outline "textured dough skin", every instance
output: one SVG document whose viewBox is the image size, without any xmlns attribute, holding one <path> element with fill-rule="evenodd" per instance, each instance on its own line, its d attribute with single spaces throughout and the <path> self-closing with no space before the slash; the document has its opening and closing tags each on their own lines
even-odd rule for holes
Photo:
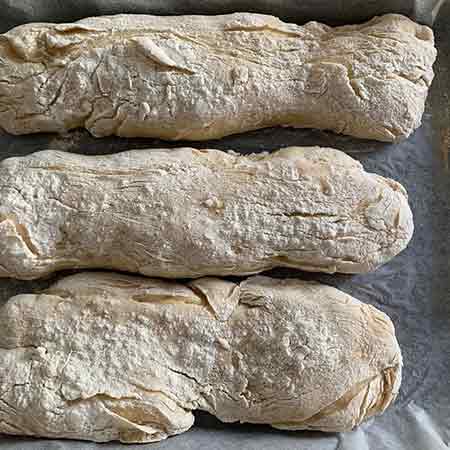
<svg viewBox="0 0 450 450">
<path fill-rule="evenodd" d="M 136 150 L 108 156 L 86 156 L 54 151 L 39 152 L 26 157 L 5 159 L 0 165 L 0 276 L 27 279 L 38 278 L 57 270 L 75 268 L 104 268 L 169 278 L 195 278 L 208 275 L 242 275 L 255 273 L 277 266 L 298 268 L 311 271 L 357 273 L 370 271 L 389 260 L 406 247 L 413 231 L 412 215 L 404 188 L 395 181 L 365 172 L 360 163 L 338 150 L 315 147 L 290 147 L 268 155 L 241 156 L 214 150 L 179 149 L 175 150 Z"/>
<path fill-rule="evenodd" d="M 432 65 L 436 56 L 432 30 L 400 15 L 377 16 L 366 24 L 334 28 L 314 22 L 301 26 L 284 23 L 272 16 L 239 13 L 228 15 L 167 17 L 124 15 L 86 19 L 72 24 L 30 24 L 19 26 L 0 37 L 0 126 L 10 133 L 60 132 L 79 127 L 87 128 L 94 136 L 156 137 L 173 140 L 204 140 L 276 125 L 328 129 L 345 134 L 384 141 L 397 141 L 410 135 L 420 124 L 428 89 L 433 77 Z"/>
<path fill-rule="evenodd" d="M 279 280 L 257 276 L 238 284 L 214 278 L 195 280 L 187 284 L 109 273 L 79 273 L 64 279 L 40 295 L 20 295 L 12 298 L 0 308 L 0 433 L 103 441 L 152 442 L 186 431 L 193 423 L 192 409 L 208 411 L 224 422 L 266 423 L 281 429 L 340 431 L 350 430 L 367 418 L 383 412 L 396 396 L 400 385 L 402 360 L 393 325 L 385 314 L 330 286 L 296 280 Z M 222 305 L 233 305 L 227 320 L 220 320 L 215 312 L 220 298 Z M 230 296 L 239 299 L 228 304 Z M 208 285 L 207 296 L 201 288 Z"/>
<path fill-rule="evenodd" d="M 364 172 L 361 164 L 338 150 L 315 147 L 292 147 L 267 155 L 240 156 L 215 150 L 178 149 L 174 150 L 136 150 L 108 156 L 85 156 L 56 151 L 45 151 L 21 158 L 10 158 L 0 163 L 0 275 L 22 279 L 38 278 L 57 270 L 73 268 L 106 268 L 161 277 L 198 277 L 208 275 L 240 275 L 254 273 L 277 266 L 293 267 L 313 271 L 357 273 L 370 271 L 392 258 L 408 244 L 413 230 L 412 216 L 404 189 L 397 182 Z"/>
</svg>

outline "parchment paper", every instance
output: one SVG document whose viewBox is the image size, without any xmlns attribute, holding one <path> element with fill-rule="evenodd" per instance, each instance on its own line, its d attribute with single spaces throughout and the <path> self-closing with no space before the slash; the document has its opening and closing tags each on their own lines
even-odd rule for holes
<svg viewBox="0 0 450 450">
<path fill-rule="evenodd" d="M 291 276 L 318 280 L 335 286 L 363 301 L 374 305 L 388 314 L 395 324 L 404 359 L 404 378 L 399 398 L 385 415 L 371 420 L 351 433 L 335 434 L 278 431 L 265 426 L 224 424 L 204 413 L 197 413 L 195 426 L 188 432 L 158 444 L 124 446 L 118 443 L 98 444 L 70 441 L 0 437 L 0 450 L 61 449 L 65 450 L 110 449 L 173 450 L 216 449 L 263 450 L 268 449 L 339 450 L 443 450 L 449 448 L 450 431 L 450 179 L 448 170 L 448 155 L 450 144 L 450 3 L 444 5 L 435 25 L 435 30 L 439 55 L 435 68 L 436 76 L 428 101 L 422 127 L 408 140 L 396 145 L 359 140 L 319 131 L 274 128 L 229 137 L 221 140 L 197 143 L 186 142 L 170 143 L 152 139 L 93 138 L 86 132 L 76 130 L 63 136 L 39 135 L 16 137 L 0 134 L 0 159 L 50 148 L 88 154 L 106 154 L 134 148 L 153 148 L 184 146 L 203 148 L 233 149 L 244 154 L 272 150 L 291 145 L 320 145 L 334 147 L 345 151 L 361 161 L 367 170 L 396 179 L 407 188 L 415 220 L 415 234 L 407 250 L 374 273 L 354 276 L 309 274 L 290 270 L 272 270 L 269 275 L 280 277 Z M 4 32 L 14 25 L 31 21 L 65 21 L 88 16 L 115 12 L 196 13 L 229 12 L 235 10 L 270 12 L 300 23 L 312 18 L 333 22 L 355 22 L 381 12 L 403 12 L 424 22 L 429 22 L 438 2 L 341 0 L 337 2 L 325 1 L 254 0 L 250 1 L 127 1 L 22 1 L 0 0 L 0 31 Z M 5 301 L 12 295 L 43 289 L 64 273 L 47 279 L 31 282 L 0 280 L 0 301 Z"/>
</svg>

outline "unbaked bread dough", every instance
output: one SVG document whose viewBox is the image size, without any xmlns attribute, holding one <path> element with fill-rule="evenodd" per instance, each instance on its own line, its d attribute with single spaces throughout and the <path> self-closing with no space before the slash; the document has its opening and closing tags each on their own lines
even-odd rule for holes
<svg viewBox="0 0 450 450">
<path fill-rule="evenodd" d="M 0 37 L 0 126 L 9 133 L 60 132 L 79 127 L 87 128 L 94 136 L 137 136 L 170 139 L 203 140 L 276 125 L 328 129 L 345 134 L 384 141 L 397 141 L 410 135 L 420 124 L 428 89 L 433 77 L 432 67 L 436 54 L 431 28 L 414 23 L 404 16 L 389 14 L 363 24 L 333 28 L 314 22 L 301 26 L 284 23 L 275 17 L 256 14 L 238 13 L 219 16 L 191 16 L 163 17 L 139 15 L 125 15 L 91 18 L 70 24 L 28 24 L 17 27 Z"/>
<path fill-rule="evenodd" d="M 224 422 L 266 423 L 281 429 L 339 431 L 350 430 L 367 418 L 383 412 L 396 396 L 400 384 L 402 360 L 393 325 L 385 314 L 330 286 L 296 280 L 279 280 L 256 276 L 239 284 L 214 278 L 195 280 L 187 284 L 109 273 L 93 272 L 74 275 L 59 281 L 44 293 L 17 295 L 0 307 L 0 432 L 9 434 L 99 441 L 152 442 L 186 431 L 194 422 L 193 410 L 209 411 Z"/>
<path fill-rule="evenodd" d="M 240 156 L 215 150 L 178 149 L 174 150 L 136 150 L 108 156 L 86 156 L 55 151 L 46 151 L 19 158 L 9 158 L 0 163 L 0 276 L 27 279 L 38 278 L 57 270 L 75 268 L 105 268 L 159 277 L 199 277 L 207 275 L 246 275 L 278 266 L 290 267 L 313 271 L 357 273 L 370 271 L 388 261 L 407 246 L 413 231 L 413 221 L 405 190 L 395 181 L 365 172 L 361 164 L 342 152 L 332 149 L 314 147 L 306 148 L 292 147 L 267 155 Z"/>
</svg>

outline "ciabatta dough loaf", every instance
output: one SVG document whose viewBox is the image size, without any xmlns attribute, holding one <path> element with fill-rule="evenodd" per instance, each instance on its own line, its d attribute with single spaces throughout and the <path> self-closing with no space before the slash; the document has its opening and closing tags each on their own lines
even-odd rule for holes
<svg viewBox="0 0 450 450">
<path fill-rule="evenodd" d="M 383 412 L 396 396 L 400 385 L 402 360 L 393 325 L 385 314 L 330 286 L 296 280 L 278 280 L 257 276 L 237 284 L 215 278 L 202 278 L 185 285 L 158 280 L 101 272 L 78 274 L 59 281 L 46 292 L 36 295 L 21 295 L 11 298 L 0 310 L 0 433 L 103 441 L 144 442 L 157 441 L 189 429 L 194 420 L 191 410 L 206 410 L 225 422 L 265 423 L 281 429 L 303 430 L 348 431 L 369 417 Z"/>
<path fill-rule="evenodd" d="M 29 24 L 20 26 L 0 36 L 0 127 L 13 134 L 40 132 L 61 132 L 83 126 L 96 136 L 118 135 L 197 140 L 217 138 L 234 133 L 277 125 L 328 129 L 362 138 L 393 141 L 409 136 L 420 124 L 428 89 L 433 77 L 432 65 L 436 56 L 432 31 L 400 15 L 388 15 L 376 18 L 364 24 L 334 28 L 314 22 L 301 26 L 283 23 L 275 17 L 255 14 L 241 13 L 232 15 L 166 17 L 131 15 L 92 18 L 69 24 Z"/>
<path fill-rule="evenodd" d="M 364 171 L 360 163 L 341 152 L 331 149 L 312 147 L 308 148 L 287 148 L 270 155 L 239 156 L 215 150 L 136 150 L 108 156 L 86 156 L 54 151 L 39 152 L 26 157 L 5 159 L 0 165 L 0 276 L 33 279 L 61 269 L 76 268 L 107 268 L 160 277 L 198 277 L 206 275 L 244 275 L 279 266 L 315 271 L 356 273 L 369 271 L 386 262 L 406 246 L 413 232 L 412 216 L 404 189 L 396 182 Z"/>
</svg>

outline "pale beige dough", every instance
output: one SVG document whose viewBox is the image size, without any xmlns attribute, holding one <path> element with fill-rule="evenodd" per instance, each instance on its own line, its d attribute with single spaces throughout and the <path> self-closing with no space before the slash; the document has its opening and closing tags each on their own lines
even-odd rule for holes
<svg viewBox="0 0 450 450">
<path fill-rule="evenodd" d="M 0 36 L 0 126 L 10 133 L 60 132 L 79 127 L 87 128 L 94 136 L 138 136 L 171 139 L 203 140 L 276 125 L 327 129 L 361 138 L 396 141 L 409 136 L 420 124 L 428 89 L 433 78 L 432 65 L 436 56 L 432 30 L 398 14 L 377 17 L 364 24 L 334 28 L 314 22 L 301 26 L 284 23 L 272 16 L 239 13 L 230 15 L 166 17 L 123 15 L 85 19 L 72 24 L 25 24 Z"/>
<path fill-rule="evenodd" d="M 393 325 L 385 314 L 330 286 L 296 280 L 279 280 L 258 276 L 236 283 L 213 278 L 195 280 L 187 284 L 108 273 L 95 272 L 78 274 L 61 280 L 43 293 L 15 296 L 0 308 L 0 432 L 9 434 L 104 441 L 152 442 L 186 431 L 194 422 L 193 410 L 206 410 L 225 422 L 265 423 L 281 429 L 339 431 L 349 431 L 367 418 L 383 412 L 396 396 L 400 385 L 402 360 Z M 228 308 L 226 319 L 221 313 Z"/>
<path fill-rule="evenodd" d="M 413 233 L 413 220 L 404 188 L 395 181 L 365 172 L 360 163 L 338 150 L 314 147 L 306 148 L 292 147 L 267 155 L 240 156 L 215 150 L 178 149 L 174 150 L 136 150 L 108 156 L 86 156 L 54 151 L 39 152 L 25 157 L 5 159 L 0 165 L 0 276 L 27 279 L 38 278 L 57 270 L 73 268 L 106 268 L 160 277 L 199 277 L 207 275 L 245 275 L 280 266 L 313 271 L 357 273 L 370 271 L 387 262 L 406 247 Z"/>
</svg>

